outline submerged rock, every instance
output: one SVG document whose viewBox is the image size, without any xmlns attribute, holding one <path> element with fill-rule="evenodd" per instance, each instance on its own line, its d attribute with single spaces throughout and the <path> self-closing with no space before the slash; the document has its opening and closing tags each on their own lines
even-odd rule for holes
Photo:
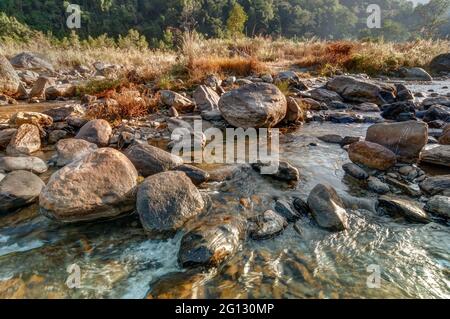
<svg viewBox="0 0 450 319">
<path fill-rule="evenodd" d="M 369 176 L 367 172 L 359 166 L 355 164 L 351 163 L 347 163 L 343 165 L 343 167 L 344 171 L 349 175 L 359 180 L 365 180 L 369 178 Z"/>
<path fill-rule="evenodd" d="M 33 156 L 25 157 L 9 157 L 0 157 L 0 171 L 10 172 L 19 170 L 30 171 L 34 173 L 40 174 L 46 172 L 48 168 L 45 162 L 41 159 L 37 157 L 31 157 Z"/>
<path fill-rule="evenodd" d="M 246 223 L 244 219 L 238 216 L 220 215 L 216 215 L 207 219 L 202 223 L 200 223 L 182 237 L 180 249 L 178 255 L 178 259 L 181 266 L 185 268 L 204 267 L 217 267 L 222 264 L 228 259 L 236 253 L 241 243 L 245 236 L 246 230 Z"/>
<path fill-rule="evenodd" d="M 300 179 L 300 175 L 298 169 L 291 165 L 289 162 L 285 161 L 279 161 L 277 170 L 274 174 L 264 175 L 265 176 L 270 176 L 281 181 L 291 182 L 295 182 L 299 180 Z M 256 171 L 261 172 L 262 167 L 268 167 L 269 165 L 270 164 L 258 163 L 256 164 L 252 164 L 252 166 Z"/>
<path fill-rule="evenodd" d="M 250 226 L 250 237 L 255 240 L 263 240 L 272 238 L 280 234 L 288 225 L 286 219 L 277 213 L 271 210 L 269 210 L 259 215 L 254 218 Z"/>
<path fill-rule="evenodd" d="M 289 222 L 294 222 L 298 220 L 301 216 L 301 215 L 296 208 L 291 205 L 291 204 L 284 200 L 277 200 L 275 204 L 275 211 L 285 219 Z"/>
<path fill-rule="evenodd" d="M 385 212 L 391 215 L 400 215 L 411 221 L 423 223 L 428 223 L 431 221 L 429 217 L 426 213 L 416 202 L 398 197 L 393 197 L 384 195 L 379 198 L 379 208 Z"/>
<path fill-rule="evenodd" d="M 179 166 L 183 164 L 183 160 L 181 157 L 174 155 L 159 148 L 146 144 L 137 144 L 130 147 L 126 150 L 125 154 L 135 166 L 139 173 L 141 175 L 145 177 L 166 171 L 172 170 Z"/>
<path fill-rule="evenodd" d="M 34 125 L 30 124 L 22 124 L 18 129 L 12 137 L 6 151 L 8 155 L 19 155 L 23 154 L 28 155 L 41 149 L 41 145 L 40 132 L 38 127 Z"/>
<path fill-rule="evenodd" d="M 426 163 L 450 167 L 450 145 L 439 145 L 441 146 L 434 147 L 429 149 L 422 152 L 421 157 L 421 162 Z"/>
<path fill-rule="evenodd" d="M 176 231 L 182 227 L 187 221 L 201 212 L 206 205 L 199 191 L 184 172 L 171 171 L 161 173 L 147 177 L 143 183 L 138 187 L 136 206 L 143 226 L 146 231 L 157 234 Z"/>
<path fill-rule="evenodd" d="M 0 214 L 3 214 L 11 212 L 21 207 L 27 206 L 36 200 L 45 184 L 39 177 L 30 172 L 24 171 L 15 171 L 10 173 L 0 181 Z"/>
<path fill-rule="evenodd" d="M 98 149 L 97 145 L 84 140 L 78 139 L 63 139 L 58 141 L 56 145 L 57 159 L 57 166 L 64 166 L 85 156 L 93 152 Z"/>
<path fill-rule="evenodd" d="M 361 164 L 371 168 L 382 170 L 386 170 L 395 165 L 396 161 L 396 157 L 395 154 L 385 147 L 378 144 L 365 141 L 355 143 L 351 144 L 349 148 L 349 156 L 351 161 L 357 164 Z"/>
<path fill-rule="evenodd" d="M 436 195 L 438 196 L 433 196 L 427 203 L 425 207 L 426 211 L 444 218 L 449 219 L 450 217 L 450 197 L 446 196 L 442 196 Z"/>
<path fill-rule="evenodd" d="M 109 123 L 102 119 L 96 119 L 90 121 L 83 126 L 78 133 L 75 138 L 78 139 L 82 139 L 92 143 L 96 144 L 100 147 L 104 147 L 109 145 L 109 141 L 112 135 L 112 129 Z"/>
<path fill-rule="evenodd" d="M 101 148 L 69 164 L 52 175 L 48 183 L 41 193 L 39 200 L 41 213 L 51 218 L 65 222 L 71 222 L 91 220 L 116 216 L 124 212 L 130 211 L 134 208 L 135 198 L 135 187 L 137 186 L 138 174 L 131 162 L 120 152 L 110 148 Z"/>
<path fill-rule="evenodd" d="M 256 83 L 244 86 L 226 93 L 222 96 L 219 102 L 219 108 L 225 120 L 231 125 L 245 129 L 249 128 L 272 127 L 285 118 L 287 110 L 287 101 L 285 96 L 275 85 L 266 83 Z"/>
<path fill-rule="evenodd" d="M 393 123 L 381 123 L 372 125 L 367 131 L 366 140 L 369 142 L 380 144 L 389 149 L 398 156 L 399 160 L 410 163 L 415 162 L 419 159 L 420 152 L 427 143 L 428 137 L 428 127 L 426 123 L 413 121 L 407 121 L 409 122 Z"/>
<path fill-rule="evenodd" d="M 348 218 L 344 203 L 343 202 L 335 190 L 329 185 L 318 184 L 311 192 L 308 198 L 307 202 L 312 214 L 312 215 L 320 227 L 333 231 L 341 231 L 348 228 Z"/>
</svg>

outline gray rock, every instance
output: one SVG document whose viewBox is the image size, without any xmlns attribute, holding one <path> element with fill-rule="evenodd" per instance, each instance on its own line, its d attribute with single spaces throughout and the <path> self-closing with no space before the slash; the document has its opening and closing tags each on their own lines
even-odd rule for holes
<svg viewBox="0 0 450 319">
<path fill-rule="evenodd" d="M 345 193 L 344 193 L 339 194 L 339 195 L 343 202 L 346 209 L 355 210 L 366 210 L 371 212 L 376 213 L 376 208 L 378 204 L 377 200 L 376 200 L 369 198 L 365 198 L 355 197 Z"/>
<path fill-rule="evenodd" d="M 134 165 L 138 171 L 140 175 L 145 177 L 166 171 L 172 170 L 183 164 L 183 159 L 180 157 L 172 154 L 156 147 L 146 144 L 137 144 L 130 147 L 126 150 L 125 154 L 130 160 Z"/>
<path fill-rule="evenodd" d="M 344 164 L 343 167 L 344 171 L 349 175 L 359 180 L 365 180 L 369 178 L 369 176 L 366 171 L 359 166 L 355 164 L 351 163 L 346 163 L 348 164 Z"/>
<path fill-rule="evenodd" d="M 263 240 L 270 239 L 282 233 L 284 229 L 288 226 L 286 219 L 277 213 L 271 210 L 269 210 L 258 216 L 252 221 L 250 228 L 250 237 L 255 240 Z"/>
<path fill-rule="evenodd" d="M 71 105 L 67 105 L 60 107 L 54 108 L 44 111 L 43 114 L 45 114 L 49 116 L 53 119 L 54 122 L 57 122 L 66 120 L 69 116 L 73 116 L 77 115 L 80 116 L 84 115 L 85 111 L 84 108 L 77 104 L 69 104 Z"/>
<path fill-rule="evenodd" d="M 329 185 L 318 184 L 311 192 L 308 198 L 307 202 L 312 214 L 312 215 L 320 227 L 333 231 L 341 231 L 348 228 L 348 218 L 344 203 L 335 190 Z"/>
<path fill-rule="evenodd" d="M 109 148 L 101 148 L 71 163 L 54 173 L 40 195 L 39 201 L 41 213 L 50 218 L 65 222 L 85 221 L 118 216 L 122 213 L 133 210 L 135 201 L 135 189 L 137 185 L 138 177 L 137 171 L 129 160 L 119 151 Z"/>
<path fill-rule="evenodd" d="M 246 233 L 246 222 L 240 216 L 219 215 L 215 215 L 201 222 L 195 227 L 183 236 L 178 256 L 178 260 L 181 266 L 185 268 L 205 267 L 207 268 L 218 267 L 231 257 L 237 252 Z"/>
<path fill-rule="evenodd" d="M 324 142 L 328 143 L 337 144 L 341 144 L 343 140 L 343 137 L 339 135 L 335 134 L 329 134 L 325 135 L 318 137 L 318 139 Z"/>
<path fill-rule="evenodd" d="M 414 68 L 401 68 L 398 72 L 400 77 L 404 78 L 408 80 L 428 81 L 432 81 L 433 80 L 430 74 L 427 72 L 422 68 L 416 67 L 412 67 Z"/>
<path fill-rule="evenodd" d="M 299 213 L 291 204 L 284 200 L 277 200 L 275 204 L 275 211 L 285 219 L 289 222 L 294 222 L 298 220 L 301 216 Z"/>
<path fill-rule="evenodd" d="M 426 110 L 424 114 L 423 121 L 428 122 L 437 121 L 450 122 L 450 108 L 445 106 L 437 105 L 433 105 L 427 110 Z"/>
<path fill-rule="evenodd" d="M 450 53 L 445 53 L 435 57 L 430 63 L 430 69 L 435 73 L 450 73 Z"/>
<path fill-rule="evenodd" d="M 157 234 L 161 233 L 174 232 L 181 228 L 187 221 L 200 213 L 203 209 L 205 205 L 204 201 L 200 193 L 185 173 L 181 172 L 171 171 L 157 174 L 149 177 L 140 185 L 138 189 L 136 206 L 143 226 L 146 231 Z"/>
<path fill-rule="evenodd" d="M 450 218 L 450 197 L 446 196 L 442 196 L 436 195 L 431 198 L 427 203 L 425 207 L 425 210 L 430 213 L 435 214 L 441 217 L 448 219 Z"/>
<path fill-rule="evenodd" d="M 210 176 L 210 174 L 206 171 L 197 167 L 190 165 L 185 164 L 178 166 L 175 169 L 176 171 L 180 171 L 185 173 L 191 180 L 194 184 L 195 185 L 200 185 L 208 180 Z"/>
<path fill-rule="evenodd" d="M 300 175 L 298 169 L 291 165 L 289 162 L 280 160 L 279 163 L 278 170 L 274 174 L 268 175 L 266 176 L 271 176 L 271 177 L 282 181 L 291 182 L 295 182 L 299 180 L 300 179 Z M 258 163 L 257 164 L 253 164 L 252 167 L 259 172 L 261 172 L 261 170 L 264 166 L 268 166 L 268 164 Z"/>
<path fill-rule="evenodd" d="M 310 214 L 311 212 L 309 207 L 307 203 L 302 199 L 297 197 L 297 198 L 294 199 L 293 204 L 293 205 L 295 209 L 300 215 L 301 216 L 306 216 Z"/>
<path fill-rule="evenodd" d="M 381 194 L 385 194 L 389 192 L 390 192 L 390 186 L 382 182 L 378 178 L 374 177 L 370 177 L 368 181 L 368 189 L 376 193 Z"/>
<path fill-rule="evenodd" d="M 164 90 L 160 91 L 161 102 L 165 105 L 171 107 L 173 107 L 179 111 L 187 111 L 191 110 L 195 107 L 195 103 L 191 100 L 178 93 L 168 90 Z"/>
<path fill-rule="evenodd" d="M 17 129 L 13 128 L 8 129 L 0 130 L 0 149 L 3 149 L 7 147 L 11 140 L 11 139 L 17 131 Z"/>
<path fill-rule="evenodd" d="M 318 88 L 310 91 L 307 93 L 310 93 L 311 97 L 315 100 L 329 104 L 333 102 L 342 102 L 343 98 L 337 93 L 333 91 L 325 89 L 326 88 Z"/>
<path fill-rule="evenodd" d="M 10 61 L 15 68 L 24 69 L 35 70 L 55 71 L 51 63 L 47 61 L 43 58 L 34 53 L 28 52 L 23 52 L 13 57 Z"/>
<path fill-rule="evenodd" d="M 17 209 L 28 205 L 36 200 L 45 184 L 42 180 L 31 172 L 23 171 L 15 171 L 10 173 L 0 181 L 0 214 L 9 213 Z"/>
<path fill-rule="evenodd" d="M 200 112 L 207 111 L 218 110 L 218 105 L 220 97 L 219 96 L 214 90 L 209 87 L 202 85 L 201 85 L 194 91 L 193 96 L 196 105 L 198 110 L 200 110 Z"/>
<path fill-rule="evenodd" d="M 430 177 L 426 179 L 420 184 L 420 188 L 425 192 L 428 194 L 433 195 L 437 195 L 441 194 L 450 189 L 450 175 L 442 175 L 438 176 Z"/>
<path fill-rule="evenodd" d="M 54 130 L 50 132 L 48 136 L 48 143 L 51 144 L 55 144 L 60 140 L 65 138 L 68 136 L 68 132 L 64 130 Z"/>
<path fill-rule="evenodd" d="M 98 149 L 97 145 L 84 140 L 76 139 L 63 139 L 58 141 L 56 145 L 57 157 L 57 166 L 64 166 L 82 158 L 83 157 L 97 150 Z"/>
<path fill-rule="evenodd" d="M 15 171 L 19 170 L 30 171 L 34 173 L 40 174 L 46 172 L 48 168 L 45 162 L 41 159 L 37 157 L 33 157 L 0 157 L 0 170 L 7 172 Z"/>
<path fill-rule="evenodd" d="M 78 139 L 82 139 L 92 143 L 96 144 L 100 147 L 104 147 L 109 145 L 109 141 L 112 135 L 112 129 L 108 122 L 104 120 L 100 119 L 96 119 L 90 121 L 83 126 L 78 133 L 75 138 Z"/>
<path fill-rule="evenodd" d="M 287 110 L 287 101 L 285 97 L 279 89 L 275 85 L 266 83 L 256 83 L 241 87 L 226 93 L 220 99 L 219 104 L 219 108 L 225 120 L 231 125 L 245 129 L 249 128 L 272 127 L 285 118 Z"/>
<path fill-rule="evenodd" d="M 382 211 L 391 215 L 400 215 L 411 221 L 415 222 L 424 223 L 429 223 L 431 220 L 427 214 L 417 203 L 410 200 L 397 197 L 393 197 L 384 195 L 379 198 L 379 207 Z"/>
<path fill-rule="evenodd" d="M 422 152 L 421 157 L 421 162 L 426 163 L 443 166 L 450 167 L 450 145 L 439 145 L 439 146 L 428 149 Z"/>
</svg>

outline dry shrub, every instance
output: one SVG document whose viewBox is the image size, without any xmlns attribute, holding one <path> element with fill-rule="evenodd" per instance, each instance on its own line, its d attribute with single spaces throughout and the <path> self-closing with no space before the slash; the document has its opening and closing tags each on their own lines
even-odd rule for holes
<svg viewBox="0 0 450 319">
<path fill-rule="evenodd" d="M 188 67 L 188 72 L 189 78 L 193 83 L 200 82 L 207 76 L 211 74 L 215 74 L 221 76 L 231 75 L 245 77 L 245 76 L 256 75 L 267 71 L 267 66 L 255 58 L 229 57 L 209 57 L 205 58 L 194 59 L 192 65 Z"/>
</svg>

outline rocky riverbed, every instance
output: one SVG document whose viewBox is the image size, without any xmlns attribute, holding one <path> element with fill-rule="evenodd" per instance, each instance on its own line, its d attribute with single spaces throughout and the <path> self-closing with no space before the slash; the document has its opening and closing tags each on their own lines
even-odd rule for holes
<svg viewBox="0 0 450 319">
<path fill-rule="evenodd" d="M 22 70 L 20 83 L 33 103 L 22 103 L 10 80 L 5 104 L 20 101 L 0 107 L 0 296 L 10 298 L 393 298 L 448 298 L 450 186 L 450 116 L 449 78 L 445 76 L 421 82 L 369 78 L 364 75 L 301 79 L 292 71 L 239 79 L 210 77 L 193 92 L 162 91 L 158 93 L 162 107 L 152 114 L 112 124 L 92 116 L 92 110 L 106 109 L 118 101 L 84 95 L 80 102 L 66 89 L 75 80 L 66 75 L 65 83 L 51 85 L 37 76 L 26 85 Z M 203 127 L 280 127 L 280 168 L 273 175 L 262 175 L 260 165 L 191 164 L 168 152 L 180 142 L 173 132 L 183 127 L 204 147 L 205 137 L 192 129 L 193 120 L 203 121 Z M 72 290 L 66 282 L 75 264 L 81 271 L 80 286 Z M 378 288 L 370 288 L 367 283 L 374 266 L 380 268 L 381 282 Z M 289 84 L 290 92 L 287 97 L 275 86 L 281 81 Z M 54 98 L 58 101 L 43 103 L 39 100 Z M 72 77 L 82 79 L 81 70 Z"/>
</svg>

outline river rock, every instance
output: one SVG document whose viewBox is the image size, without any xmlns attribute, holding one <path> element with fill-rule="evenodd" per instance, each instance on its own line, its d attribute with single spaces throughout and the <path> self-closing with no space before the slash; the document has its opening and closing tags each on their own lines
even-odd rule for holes
<svg viewBox="0 0 450 319">
<path fill-rule="evenodd" d="M 299 170 L 289 163 L 290 162 L 280 160 L 278 164 L 278 168 L 276 172 L 268 175 L 272 177 L 281 181 L 291 182 L 295 182 L 299 180 L 300 178 Z M 262 172 L 261 168 L 269 166 L 268 164 L 260 163 L 254 163 L 256 164 L 252 164 L 252 167 L 259 172 Z"/>
<path fill-rule="evenodd" d="M 446 97 L 440 96 L 438 97 L 430 97 L 423 100 L 422 103 L 423 109 L 427 110 L 429 108 L 434 105 L 440 105 L 448 107 L 450 107 L 450 97 Z"/>
<path fill-rule="evenodd" d="M 202 112 L 207 111 L 218 110 L 218 105 L 220 97 L 213 89 L 207 86 L 203 85 L 201 85 L 194 91 L 193 96 L 196 105 L 198 109 Z"/>
<path fill-rule="evenodd" d="M 293 205 L 295 209 L 300 215 L 301 216 L 306 216 L 310 215 L 311 212 L 309 207 L 307 203 L 302 199 L 298 197 L 296 197 L 293 202 Z"/>
<path fill-rule="evenodd" d="M 11 212 L 18 208 L 26 206 L 36 200 L 45 184 L 39 177 L 30 172 L 18 170 L 10 173 L 0 181 L 0 214 L 3 214 Z"/>
<path fill-rule="evenodd" d="M 352 109 L 353 110 L 364 112 L 379 112 L 380 110 L 379 106 L 377 104 L 368 102 L 366 102 L 364 103 L 358 104 L 353 106 Z"/>
<path fill-rule="evenodd" d="M 197 167 L 190 165 L 184 164 L 179 166 L 178 165 L 175 169 L 176 171 L 180 171 L 185 173 L 191 180 L 194 184 L 195 185 L 200 185 L 209 180 L 210 174 L 206 171 Z"/>
<path fill-rule="evenodd" d="M 380 123 L 373 125 L 368 129 L 366 137 L 367 141 L 382 145 L 394 152 L 400 160 L 408 163 L 415 162 L 419 159 L 420 152 L 427 143 L 428 137 L 428 127 L 426 123 L 413 121 L 407 121 L 409 122 L 393 123 Z"/>
<path fill-rule="evenodd" d="M 19 91 L 20 81 L 19 77 L 10 63 L 0 52 L 0 94 L 15 95 Z"/>
<path fill-rule="evenodd" d="M 165 105 L 171 107 L 173 107 L 179 111 L 190 111 L 195 107 L 195 103 L 189 99 L 178 93 L 168 90 L 161 90 L 160 93 L 161 102 Z"/>
<path fill-rule="evenodd" d="M 367 172 L 359 166 L 353 163 L 347 163 L 343 165 L 343 167 L 344 171 L 349 175 L 359 180 L 365 180 L 369 178 L 369 176 Z"/>
<path fill-rule="evenodd" d="M 177 171 L 170 171 L 161 173 L 147 177 L 143 183 L 139 186 L 137 196 L 137 209 L 144 229 L 149 232 L 154 233 L 174 232 L 181 228 L 188 220 L 197 215 L 202 211 L 205 205 L 204 201 L 200 193 L 185 173 Z"/>
<path fill-rule="evenodd" d="M 347 101 L 360 103 L 369 102 L 376 103 L 377 105 L 381 105 L 395 101 L 394 91 L 396 89 L 387 85 L 381 86 L 381 85 L 368 80 L 359 79 L 349 76 L 337 76 L 326 83 L 326 88 L 337 93 Z"/>
<path fill-rule="evenodd" d="M 431 61 L 429 66 L 432 72 L 439 74 L 440 73 L 450 73 L 450 53 L 446 53 L 437 56 Z"/>
<path fill-rule="evenodd" d="M 0 149 L 3 149 L 7 147 L 10 142 L 12 137 L 14 136 L 17 131 L 17 129 L 13 128 L 8 129 L 0 130 Z"/>
<path fill-rule="evenodd" d="M 275 211 L 285 219 L 289 222 L 294 222 L 298 220 L 301 216 L 294 206 L 288 202 L 284 200 L 277 200 L 275 204 Z"/>
<path fill-rule="evenodd" d="M 433 195 L 437 195 L 445 193 L 450 194 L 450 175 L 439 175 L 441 176 L 437 176 L 429 177 L 423 181 L 420 185 L 421 189 L 428 194 Z"/>
<path fill-rule="evenodd" d="M 450 145 L 450 124 L 448 124 L 443 128 L 443 132 L 442 134 L 439 138 L 439 143 L 445 145 Z M 0 139 L 0 147 L 1 145 L 1 137 Z M 0 134 L 1 136 L 1 132 L 0 130 Z"/>
<path fill-rule="evenodd" d="M 404 68 L 400 68 L 398 72 L 400 77 L 409 80 L 427 81 L 431 81 L 433 80 L 430 74 L 423 69 L 418 67 L 408 68 L 402 67 Z"/>
<path fill-rule="evenodd" d="M 84 108 L 80 106 L 82 105 L 76 104 L 71 104 L 59 107 L 50 109 L 43 112 L 43 114 L 45 114 L 49 116 L 53 119 L 54 122 L 58 122 L 66 120 L 66 118 L 72 115 L 83 115 L 85 112 Z"/>
<path fill-rule="evenodd" d="M 395 165 L 396 161 L 396 157 L 394 153 L 388 149 L 383 146 L 378 144 L 365 141 L 361 141 L 356 143 L 351 144 L 348 151 L 350 159 L 353 163 L 360 164 L 364 165 L 370 168 L 373 168 L 381 170 L 386 170 Z"/>
<path fill-rule="evenodd" d="M 18 112 L 14 114 L 10 118 L 9 122 L 10 126 L 20 127 L 23 124 L 32 124 L 41 127 L 51 126 L 53 123 L 53 119 L 47 115 L 46 115 L 42 113 L 34 112 Z"/>
<path fill-rule="evenodd" d="M 244 237 L 246 232 L 246 222 L 240 216 L 216 215 L 199 224 L 183 236 L 180 248 L 178 255 L 178 259 L 181 266 L 185 268 L 206 267 L 208 268 L 220 266 L 222 264 L 237 252 Z"/>
<path fill-rule="evenodd" d="M 56 145 L 57 157 L 57 166 L 64 166 L 75 161 L 80 159 L 88 154 L 92 153 L 98 149 L 97 145 L 84 140 L 76 139 L 63 139 L 58 141 Z"/>
<path fill-rule="evenodd" d="M 137 185 L 138 175 L 136 170 L 130 161 L 119 151 L 109 148 L 101 148 L 69 164 L 53 174 L 40 195 L 39 202 L 41 212 L 48 217 L 65 222 L 85 221 L 116 216 L 124 212 L 130 211 L 134 208 L 135 198 L 135 189 Z"/>
<path fill-rule="evenodd" d="M 400 215 L 411 221 L 422 223 L 429 223 L 431 220 L 427 214 L 417 203 L 410 200 L 398 197 L 393 197 L 384 195 L 379 198 L 379 207 L 382 211 L 391 215 Z"/>
<path fill-rule="evenodd" d="M 251 223 L 249 233 L 251 238 L 255 240 L 263 240 L 270 239 L 278 235 L 283 232 L 288 225 L 286 219 L 277 213 L 271 210 L 269 210 L 255 217 Z"/>
<path fill-rule="evenodd" d="M 68 136 L 68 132 L 64 130 L 54 130 L 50 132 L 48 136 L 48 144 L 56 144 L 59 140 L 64 139 Z"/>
<path fill-rule="evenodd" d="M 383 105 L 382 108 L 383 112 L 380 114 L 383 118 L 400 122 L 407 120 L 415 119 L 416 110 L 415 109 L 416 107 L 413 101 L 403 101 L 401 102 L 397 102 Z"/>
<path fill-rule="evenodd" d="M 311 192 L 308 198 L 307 202 L 312 214 L 312 215 L 320 227 L 335 231 L 341 231 L 348 228 L 348 216 L 343 202 L 335 190 L 329 185 L 318 184 Z"/>
<path fill-rule="evenodd" d="M 92 143 L 96 144 L 100 147 L 104 147 L 109 145 L 109 141 L 112 135 L 112 129 L 108 122 L 102 119 L 96 119 L 90 121 L 83 126 L 78 133 L 75 138 L 78 139 L 82 139 Z"/>
<path fill-rule="evenodd" d="M 450 122 L 450 108 L 445 106 L 437 105 L 433 105 L 425 111 L 423 118 L 423 121 L 428 122 L 437 121 L 439 120 L 445 122 Z"/>
<path fill-rule="evenodd" d="M 31 99 L 35 98 L 36 99 L 45 99 L 45 92 L 48 86 L 49 86 L 51 82 L 50 78 L 45 76 L 41 76 L 35 81 L 31 90 L 29 94 L 29 98 Z"/>
<path fill-rule="evenodd" d="M 19 75 L 20 80 L 28 85 L 32 85 L 39 77 L 39 74 L 33 71 L 29 70 L 26 70 L 18 72 L 18 77 Z"/>
<path fill-rule="evenodd" d="M 46 172 L 48 168 L 45 162 L 41 159 L 37 157 L 27 156 L 29 157 L 10 157 L 6 156 L 4 157 L 0 157 L 0 171 L 10 172 L 19 170 L 30 171 L 34 173 L 39 174 Z"/>
<path fill-rule="evenodd" d="M 397 92 L 397 98 L 396 96 L 397 101 L 407 101 L 414 100 L 414 96 L 412 92 L 403 84 L 397 84 L 395 85 Z"/>
<path fill-rule="evenodd" d="M 302 109 L 309 110 L 317 111 L 324 110 L 328 110 L 328 108 L 326 104 L 322 102 L 317 101 L 311 98 L 300 98 L 302 99 L 297 99 L 298 103 L 304 108 Z"/>
<path fill-rule="evenodd" d="M 45 95 L 47 100 L 55 100 L 59 98 L 67 98 L 74 97 L 76 94 L 76 86 L 70 83 L 64 83 L 66 84 L 61 84 L 53 86 L 49 86 L 45 91 Z"/>
<path fill-rule="evenodd" d="M 134 165 L 138 171 L 140 175 L 145 177 L 166 171 L 172 170 L 179 166 L 183 164 L 183 160 L 181 157 L 174 155 L 159 148 L 146 144 L 137 144 L 130 147 L 126 150 L 125 154 L 130 160 Z"/>
<path fill-rule="evenodd" d="M 303 121 L 304 117 L 304 113 L 302 109 L 295 99 L 292 97 L 287 97 L 287 110 L 286 115 L 284 119 L 284 122 L 291 123 L 297 123 Z"/>
<path fill-rule="evenodd" d="M 448 219 L 450 218 L 450 197 L 446 196 L 442 196 L 436 195 L 438 196 L 433 196 L 427 203 L 425 207 L 425 210 L 430 213 L 435 214 L 441 217 Z"/>
<path fill-rule="evenodd" d="M 343 102 L 343 98 L 337 93 L 333 91 L 325 89 L 326 88 L 317 88 L 308 92 L 314 100 L 329 104 L 333 102 Z"/>
<path fill-rule="evenodd" d="M 319 136 L 318 139 L 324 142 L 334 144 L 341 144 L 343 140 L 343 137 L 339 135 L 335 134 L 326 134 L 328 135 Z"/>
<path fill-rule="evenodd" d="M 434 147 L 426 150 L 422 152 L 421 157 L 421 162 L 426 163 L 444 166 L 450 167 L 450 145 L 439 145 L 441 146 Z"/>
<path fill-rule="evenodd" d="M 39 129 L 37 126 L 30 124 L 22 124 L 18 129 L 11 139 L 6 151 L 8 155 L 18 155 L 23 154 L 28 155 L 39 150 L 41 146 L 40 133 Z"/>
<path fill-rule="evenodd" d="M 222 96 L 219 102 L 219 108 L 225 120 L 231 125 L 245 129 L 250 128 L 273 127 L 286 117 L 287 109 L 287 102 L 286 98 L 280 90 L 275 85 L 267 83 L 256 83 L 244 86 L 226 93 Z"/>
<path fill-rule="evenodd" d="M 54 72 L 54 69 L 51 63 L 47 61 L 43 58 L 34 53 L 28 52 L 23 52 L 13 57 L 10 61 L 15 68 L 33 70 L 38 70 L 42 71 L 42 70 Z"/>
<path fill-rule="evenodd" d="M 379 179 L 375 177 L 371 176 L 368 180 L 368 189 L 378 194 L 385 194 L 390 192 L 390 186 L 384 183 Z"/>
</svg>

